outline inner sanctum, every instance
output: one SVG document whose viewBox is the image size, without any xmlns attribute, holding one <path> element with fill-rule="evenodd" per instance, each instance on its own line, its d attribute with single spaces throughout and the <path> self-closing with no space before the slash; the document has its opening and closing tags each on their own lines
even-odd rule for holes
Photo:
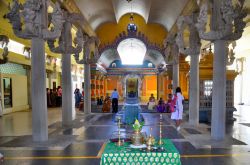
<svg viewBox="0 0 250 165">
<path fill-rule="evenodd" d="M 158 164 L 193 165 L 199 164 L 210 165 L 244 165 L 249 164 L 250 150 L 250 103 L 248 83 L 250 82 L 250 47 L 250 0 L 90 0 L 0 0 L 0 164 L 69 164 L 100 165 L 123 164 L 130 165 L 141 164 L 154 165 Z"/>
</svg>

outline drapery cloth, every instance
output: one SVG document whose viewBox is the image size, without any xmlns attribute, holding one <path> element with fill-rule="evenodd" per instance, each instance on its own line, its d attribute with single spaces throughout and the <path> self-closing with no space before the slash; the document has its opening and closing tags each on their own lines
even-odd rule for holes
<svg viewBox="0 0 250 165">
<path fill-rule="evenodd" d="M 162 139 L 164 143 L 163 145 L 166 150 L 167 151 L 161 152 L 146 152 L 142 151 L 139 149 L 128 149 L 130 143 L 126 143 L 122 146 L 118 147 L 115 143 L 109 142 L 107 144 L 102 155 L 100 164 L 103 165 L 181 165 L 180 156 L 179 152 L 177 150 L 173 144 L 169 139 Z"/>
<path fill-rule="evenodd" d="M 138 121 L 140 117 L 140 106 L 137 104 L 126 104 L 128 105 L 124 105 L 124 114 L 123 119 L 124 123 L 129 124 L 133 124 L 137 118 Z"/>
</svg>

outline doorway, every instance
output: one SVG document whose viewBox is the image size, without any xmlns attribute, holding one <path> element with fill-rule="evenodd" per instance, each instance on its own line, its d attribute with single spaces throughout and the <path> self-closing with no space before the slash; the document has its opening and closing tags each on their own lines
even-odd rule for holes
<svg viewBox="0 0 250 165">
<path fill-rule="evenodd" d="M 3 86 L 4 96 L 3 94 L 4 98 L 4 108 L 11 108 L 12 106 L 12 79 L 10 78 L 3 78 Z"/>
<path fill-rule="evenodd" d="M 138 97 L 138 78 L 128 78 L 126 83 L 127 93 L 127 97 L 132 98 Z"/>
</svg>

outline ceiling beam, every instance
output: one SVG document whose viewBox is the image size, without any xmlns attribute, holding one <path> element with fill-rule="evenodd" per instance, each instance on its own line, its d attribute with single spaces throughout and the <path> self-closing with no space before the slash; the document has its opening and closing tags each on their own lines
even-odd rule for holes
<svg viewBox="0 0 250 165">
<path fill-rule="evenodd" d="M 76 13 L 81 14 L 82 18 L 78 23 L 77 25 L 81 27 L 84 31 L 86 33 L 90 36 L 96 36 L 96 33 L 95 32 L 90 25 L 80 10 L 76 4 L 74 0 L 65 0 L 60 4 L 62 4 L 65 9 L 66 9 L 71 13 Z"/>
</svg>

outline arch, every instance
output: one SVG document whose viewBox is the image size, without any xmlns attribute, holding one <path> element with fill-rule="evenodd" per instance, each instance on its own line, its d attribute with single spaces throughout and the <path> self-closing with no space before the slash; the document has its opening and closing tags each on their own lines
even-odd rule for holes
<svg viewBox="0 0 250 165">
<path fill-rule="evenodd" d="M 130 78 L 137 78 L 138 80 L 138 92 L 137 90 L 138 94 L 138 97 L 142 96 L 141 95 L 140 90 L 141 92 L 142 84 L 142 77 L 137 74 L 126 74 L 128 75 L 124 76 L 122 83 L 123 89 L 123 96 L 125 99 L 127 94 L 126 87 L 127 79 Z"/>
</svg>

